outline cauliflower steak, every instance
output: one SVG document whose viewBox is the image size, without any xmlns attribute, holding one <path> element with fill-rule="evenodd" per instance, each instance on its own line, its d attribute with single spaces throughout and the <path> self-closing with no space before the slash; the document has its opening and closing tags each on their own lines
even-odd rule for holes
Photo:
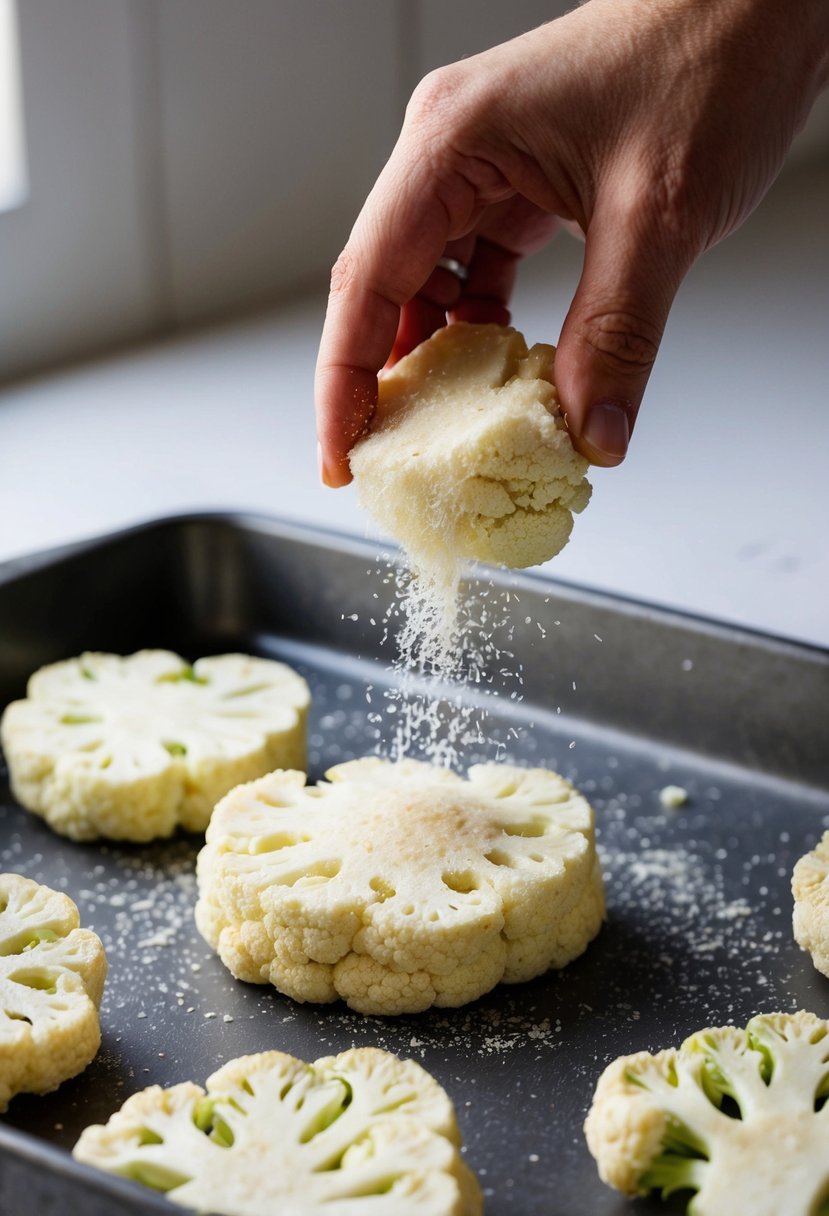
<svg viewBox="0 0 829 1216">
<path fill-rule="evenodd" d="M 553 377 L 555 348 L 539 343 L 529 350 L 518 331 L 497 326 L 456 323 L 442 328 L 380 378 L 378 407 L 368 435 L 355 445 L 349 460 L 361 501 L 380 526 L 404 546 L 416 567 L 430 570 L 451 558 L 467 557 L 511 567 L 525 567 L 548 560 L 564 547 L 572 530 L 573 516 L 586 506 L 592 489 L 584 476 L 589 463 L 574 449 L 559 409 Z"/>
<path fill-rule="evenodd" d="M 792 878 L 792 889 L 794 900 L 793 926 L 795 939 L 802 948 L 810 953 L 815 967 L 824 975 L 829 977 L 829 830 L 814 849 L 799 860 L 795 866 Z"/>
<path fill-rule="evenodd" d="M 342 997 L 356 1011 L 371 1014 L 398 1014 L 469 1003 L 501 982 L 523 982 L 575 959 L 598 932 L 604 913 L 603 885 L 595 850 L 592 809 L 567 781 L 550 771 L 490 764 L 471 767 L 466 781 L 447 770 L 417 761 L 390 762 L 370 757 L 340 765 L 327 772 L 328 782 L 307 789 L 301 772 L 277 772 L 232 792 L 217 807 L 198 861 L 197 927 L 238 979 L 270 984 L 297 1001 L 330 1002 Z"/>
<path fill-rule="evenodd" d="M 676 1191 L 695 1191 L 687 1211 L 694 1216 L 730 1216 L 750 1212 L 754 1216 L 809 1216 L 825 1210 L 829 1184 L 829 1023 L 803 1011 L 755 1016 L 744 1030 L 732 1026 L 698 1031 L 679 1047 L 650 1055 L 647 1051 L 613 1061 L 601 1076 L 585 1126 L 586 1139 L 604 1181 L 631 1196 L 660 1191 L 664 1199 Z"/>
<path fill-rule="evenodd" d="M 165 1089 L 155 1086 L 133 1095 L 106 1125 L 86 1128 L 73 1152 L 77 1159 L 160 1190 L 177 1204 L 226 1216 L 264 1216 L 281 1211 L 296 1216 L 330 1213 L 345 1216 L 479 1216 L 483 1206 L 477 1182 L 459 1155 L 460 1138 L 451 1102 L 436 1081 L 418 1065 L 373 1048 L 359 1048 L 308 1064 L 276 1050 L 233 1060 L 208 1079 L 205 1089 L 188 1082 Z"/>
<path fill-rule="evenodd" d="M 305 762 L 305 722 L 310 695 L 304 680 L 283 663 L 235 654 L 199 659 L 192 667 L 169 651 L 145 650 L 128 657 L 93 652 L 42 668 L 29 679 L 26 699 L 9 704 L 0 723 L 0 739 L 8 762 L 13 793 L 24 807 L 45 819 L 55 831 L 79 842 L 104 837 L 142 842 L 171 835 L 179 825 L 190 831 L 203 831 L 218 800 L 231 788 L 280 766 L 302 767 Z"/>
<path fill-rule="evenodd" d="M 77 906 L 66 896 L 19 875 L 1 874 L 0 879 L 0 1113 L 16 1093 L 46 1093 L 83 1070 L 96 1055 L 101 1040 L 98 1011 L 108 967 L 102 943 L 95 933 L 80 928 Z"/>
</svg>

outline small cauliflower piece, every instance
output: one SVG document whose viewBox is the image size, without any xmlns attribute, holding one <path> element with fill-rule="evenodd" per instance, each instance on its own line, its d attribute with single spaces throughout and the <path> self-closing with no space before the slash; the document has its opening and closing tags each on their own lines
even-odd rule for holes
<svg viewBox="0 0 829 1216">
<path fill-rule="evenodd" d="M 87 1127 L 73 1151 L 76 1159 L 166 1192 L 168 1199 L 195 1210 L 230 1216 L 270 1216 L 280 1211 L 300 1216 L 328 1213 L 344 1216 L 476 1216 L 483 1212 L 479 1184 L 459 1156 L 460 1137 L 450 1099 L 434 1079 L 418 1065 L 373 1048 L 358 1048 L 308 1064 L 275 1050 L 231 1061 L 207 1080 L 206 1090 L 187 1082 L 166 1090 L 155 1086 L 133 1095 L 105 1126 Z"/>
<path fill-rule="evenodd" d="M 108 967 L 102 943 L 95 933 L 79 928 L 78 909 L 69 897 L 15 874 L 0 874 L 0 1112 L 5 1111 L 11 1098 L 18 1093 L 47 1093 L 83 1070 L 95 1056 L 101 1041 L 98 1011 Z"/>
<path fill-rule="evenodd" d="M 204 831 L 216 802 L 233 787 L 279 767 L 304 767 L 306 718 L 310 698 L 306 682 L 284 663 L 234 654 L 200 659 L 191 667 L 174 652 L 147 649 L 127 657 L 92 652 L 39 669 L 29 680 L 26 699 L 9 704 L 0 722 L 0 739 L 9 767 L 12 791 L 21 805 L 45 819 L 55 831 L 79 842 L 101 837 L 141 842 L 170 835 L 180 826 L 190 831 Z"/>
<path fill-rule="evenodd" d="M 815 967 L 823 974 L 829 978 L 829 830 L 815 848 L 796 863 L 792 877 L 792 891 L 794 899 L 793 929 L 795 939 L 802 948 L 810 953 Z"/>
<path fill-rule="evenodd" d="M 404 546 L 417 569 L 432 571 L 451 560 L 467 557 L 511 567 L 526 567 L 548 560 L 564 547 L 572 530 L 573 516 L 586 506 L 592 489 L 584 476 L 589 463 L 574 449 L 559 409 L 553 377 L 555 348 L 540 343 L 529 350 L 517 330 L 491 325 L 457 323 L 442 328 L 380 378 L 378 407 L 369 434 L 352 449 L 350 463 L 361 502 L 381 527 Z"/>
<path fill-rule="evenodd" d="M 675 785 L 667 785 L 660 790 L 659 795 L 660 802 L 663 807 L 671 810 L 678 809 L 687 804 L 688 800 L 688 793 L 685 788 Z"/>
<path fill-rule="evenodd" d="M 328 782 L 307 789 L 301 772 L 277 772 L 234 791 L 218 805 L 198 860 L 197 926 L 237 979 L 272 985 L 297 1001 L 330 1002 L 342 997 L 356 1011 L 369 1014 L 398 1014 L 469 1003 L 501 982 L 522 982 L 566 964 L 582 952 L 600 928 L 604 911 L 603 886 L 595 849 L 592 809 L 567 781 L 550 771 L 491 764 L 471 767 L 467 781 L 442 768 L 417 761 L 391 762 L 371 757 L 340 765 L 327 772 Z"/>
<path fill-rule="evenodd" d="M 687 1209 L 691 1216 L 783 1216 L 816 1216 L 829 1195 L 829 1036 L 829 1023 L 803 1011 L 793 1014 L 766 1014 L 752 1018 L 745 1030 L 728 1027 L 698 1031 L 676 1049 L 651 1054 L 644 1052 L 615 1060 L 601 1076 L 585 1126 L 586 1140 L 604 1181 L 631 1196 L 658 1191 L 664 1198 L 681 1189 L 696 1192 Z"/>
</svg>

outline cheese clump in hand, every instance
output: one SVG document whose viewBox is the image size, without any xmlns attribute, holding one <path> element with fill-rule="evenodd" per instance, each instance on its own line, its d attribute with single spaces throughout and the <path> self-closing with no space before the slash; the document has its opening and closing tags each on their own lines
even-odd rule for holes
<svg viewBox="0 0 829 1216">
<path fill-rule="evenodd" d="M 584 475 L 589 464 L 574 448 L 559 409 L 553 376 L 555 349 L 541 343 L 528 350 L 523 337 L 514 328 L 458 323 L 443 327 L 380 378 L 378 407 L 369 433 L 351 452 L 351 467 L 361 502 L 382 528 L 404 546 L 415 568 L 428 573 L 463 557 L 511 567 L 528 567 L 548 560 L 562 549 L 570 535 L 574 515 L 585 508 L 592 490 Z"/>
</svg>

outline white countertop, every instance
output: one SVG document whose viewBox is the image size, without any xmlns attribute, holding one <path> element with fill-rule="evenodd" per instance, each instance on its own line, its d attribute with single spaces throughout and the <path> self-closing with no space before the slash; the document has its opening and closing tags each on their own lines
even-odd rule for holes
<svg viewBox="0 0 829 1216">
<path fill-rule="evenodd" d="M 827 646 L 829 642 L 829 230 L 824 220 L 829 175 L 817 172 L 785 179 L 741 232 L 707 256 L 689 277 L 677 301 L 628 460 L 617 470 L 593 470 L 594 500 L 577 522 L 568 548 L 548 566 L 557 578 Z M 155 345 L 9 387 L 0 394 L 0 560 L 167 513 L 203 509 L 252 509 L 366 535 L 367 523 L 351 490 L 327 491 L 317 481 L 311 398 L 313 368 L 324 300 L 324 290 L 277 312 Z M 524 271 L 514 317 L 530 341 L 555 340 L 577 272 L 579 253 L 575 242 L 565 239 Z"/>
</svg>

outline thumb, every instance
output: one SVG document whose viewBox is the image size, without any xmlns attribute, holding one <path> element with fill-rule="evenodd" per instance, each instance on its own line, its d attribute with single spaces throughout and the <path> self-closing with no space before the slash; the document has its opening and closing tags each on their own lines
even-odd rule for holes
<svg viewBox="0 0 829 1216">
<path fill-rule="evenodd" d="M 587 232 L 582 275 L 560 336 L 555 363 L 556 382 L 562 409 L 575 447 L 594 465 L 616 466 L 624 459 L 642 397 L 658 351 L 667 317 L 677 290 L 693 259 L 663 232 L 649 232 L 630 218 L 603 214 L 597 208 Z"/>
</svg>

